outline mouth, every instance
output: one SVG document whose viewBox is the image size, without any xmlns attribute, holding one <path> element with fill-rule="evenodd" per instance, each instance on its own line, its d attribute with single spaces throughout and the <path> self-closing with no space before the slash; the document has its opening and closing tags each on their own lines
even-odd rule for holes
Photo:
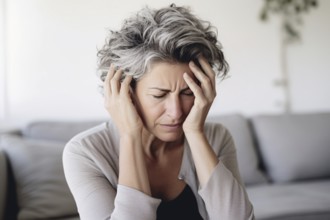
<svg viewBox="0 0 330 220">
<path fill-rule="evenodd" d="M 182 125 L 182 123 L 176 123 L 174 124 L 160 124 L 163 126 L 173 127 L 177 127 Z"/>
<path fill-rule="evenodd" d="M 183 123 L 177 123 L 175 124 L 161 124 L 162 127 L 167 130 L 176 130 L 180 128 L 181 128 L 182 124 Z"/>
</svg>

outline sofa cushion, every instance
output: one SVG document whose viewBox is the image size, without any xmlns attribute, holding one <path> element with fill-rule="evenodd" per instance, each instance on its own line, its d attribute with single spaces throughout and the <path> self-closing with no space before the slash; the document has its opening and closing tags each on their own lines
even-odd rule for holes
<svg viewBox="0 0 330 220">
<path fill-rule="evenodd" d="M 39 121 L 30 123 L 22 130 L 23 136 L 33 139 L 53 140 L 58 141 L 68 142 L 72 137 L 81 132 L 97 125 L 103 122 L 102 120 L 97 120 L 93 121 Z"/>
<path fill-rule="evenodd" d="M 1 137 L 0 147 L 4 149 L 13 170 L 16 186 L 18 204 L 19 208 L 18 219 L 49 219 L 57 217 L 61 217 L 77 215 L 76 205 L 65 180 L 62 164 L 62 153 L 65 143 L 33 140 L 10 135 L 12 136 Z"/>
<path fill-rule="evenodd" d="M 272 180 L 276 182 L 286 182 L 304 179 L 321 178 L 330 177 L 330 113 L 321 113 L 319 114 L 302 114 L 270 115 L 256 116 L 252 118 L 252 122 L 259 145 L 264 163 Z"/>
<path fill-rule="evenodd" d="M 330 219 L 330 179 L 327 180 L 305 181 L 294 183 L 272 184 L 257 186 L 252 186 L 247 188 L 247 192 L 254 207 L 254 211 L 256 219 L 261 220 L 274 220 L 272 219 L 281 220 L 307 220 Z"/>
<path fill-rule="evenodd" d="M 0 149 L 0 178 L 1 176 L 0 183 L 0 219 L 2 219 L 4 218 L 5 208 L 5 200 L 7 195 L 6 191 L 7 187 L 7 166 L 5 155 L 3 150 Z"/>
<path fill-rule="evenodd" d="M 228 129 L 232 136 L 234 140 L 236 146 L 237 152 L 237 156 L 240 173 L 242 177 L 243 181 L 246 185 L 260 184 L 268 182 L 267 181 L 266 177 L 263 173 L 259 168 L 259 161 L 255 146 L 254 145 L 252 135 L 247 119 L 237 113 L 232 115 L 210 116 L 206 120 L 215 123 L 220 123 L 224 125 Z"/>
</svg>

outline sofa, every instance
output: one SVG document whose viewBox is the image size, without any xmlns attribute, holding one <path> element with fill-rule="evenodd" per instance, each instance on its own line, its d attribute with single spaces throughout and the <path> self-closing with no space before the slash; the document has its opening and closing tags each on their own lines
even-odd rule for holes
<svg viewBox="0 0 330 220">
<path fill-rule="evenodd" d="M 239 114 L 209 116 L 207 120 L 212 122 L 221 123 L 229 130 L 235 141 L 240 172 L 250 199 L 254 207 L 256 220 L 330 220 L 330 113 L 312 113 L 296 114 L 258 115 L 246 117 Z M 0 219 L 10 220 L 21 219 L 47 219 L 70 220 L 79 219 L 73 198 L 65 181 L 61 160 L 62 152 L 66 142 L 77 133 L 103 122 L 105 120 L 96 120 L 94 121 L 41 121 L 31 122 L 21 129 L 0 135 Z"/>
</svg>

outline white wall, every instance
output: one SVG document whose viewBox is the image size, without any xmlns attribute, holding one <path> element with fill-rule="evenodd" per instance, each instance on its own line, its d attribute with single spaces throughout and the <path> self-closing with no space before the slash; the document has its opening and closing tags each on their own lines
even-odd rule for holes
<svg viewBox="0 0 330 220">
<path fill-rule="evenodd" d="M 329 111 L 330 107 L 330 1 L 324 0 L 320 2 L 320 7 L 314 11 L 311 11 L 304 23 L 302 33 L 303 40 L 299 43 L 292 46 L 289 51 L 289 72 L 291 75 L 292 86 L 293 108 L 296 111 Z"/>
<path fill-rule="evenodd" d="M 107 33 L 107 28 L 117 28 L 124 18 L 145 5 L 156 7 L 168 5 L 174 1 L 162 0 L 157 1 L 147 0 L 126 0 L 116 1 L 98 0 L 92 1 L 68 0 L 4 0 L 6 4 L 6 62 L 8 110 L 6 121 L 16 124 L 38 119 L 89 119 L 106 117 L 101 95 L 97 92 L 96 63 L 96 48 L 102 46 Z M 223 44 L 224 50 L 231 67 L 230 78 L 218 84 L 218 95 L 210 114 L 221 114 L 233 112 L 239 112 L 246 115 L 265 113 L 277 113 L 282 112 L 283 91 L 273 85 L 275 80 L 280 77 L 279 38 L 278 18 L 274 17 L 267 23 L 260 22 L 258 16 L 263 0 L 234 0 L 230 1 L 220 0 L 177 0 L 176 5 L 190 5 L 194 12 L 205 20 L 209 20 L 219 29 L 219 39 Z M 292 94 L 294 111 L 330 111 L 329 69 L 330 31 L 329 27 L 330 15 L 330 1 L 322 0 L 318 8 L 305 17 L 305 28 L 302 34 L 303 43 L 290 47 L 289 71 L 293 88 Z"/>
<path fill-rule="evenodd" d="M 5 32 L 4 34 L 5 26 L 4 28 L 5 20 L 5 10 L 4 0 L 0 0 L 0 121 L 3 120 L 4 120 L 6 112 L 5 109 L 5 88 L 6 90 L 5 83 Z"/>
</svg>

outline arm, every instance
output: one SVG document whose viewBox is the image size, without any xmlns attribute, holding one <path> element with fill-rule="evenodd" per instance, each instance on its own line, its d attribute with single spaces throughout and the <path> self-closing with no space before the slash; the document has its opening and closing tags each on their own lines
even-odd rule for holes
<svg viewBox="0 0 330 220">
<path fill-rule="evenodd" d="M 148 175 L 145 163 L 142 146 L 142 139 L 143 123 L 136 110 L 132 102 L 130 94 L 130 84 L 133 76 L 126 76 L 122 83 L 120 80 L 123 72 L 120 68 L 117 72 L 112 64 L 111 66 L 104 83 L 105 97 L 105 107 L 113 119 L 119 131 L 120 139 L 119 176 L 119 184 L 136 189 L 149 195 L 151 195 L 150 184 L 149 185 Z"/>
<path fill-rule="evenodd" d="M 129 220 L 133 219 L 140 220 L 156 220 L 156 211 L 159 204 L 160 200 L 151 197 L 151 191 L 142 146 L 142 140 L 143 124 L 132 102 L 130 95 L 130 84 L 132 77 L 128 76 L 121 83 L 120 81 L 122 70 L 116 70 L 111 66 L 104 83 L 105 108 L 109 113 L 119 133 L 119 174 L 113 172 L 110 176 L 115 176 L 118 180 L 118 185 L 117 190 L 113 188 L 106 176 L 110 171 L 106 169 L 101 170 L 99 166 L 106 161 L 102 154 L 95 158 L 89 158 L 90 155 L 80 153 L 84 147 L 81 143 L 72 143 L 67 146 L 63 157 L 65 170 L 67 181 L 77 204 L 81 219 L 112 219 Z M 100 144 L 104 144 L 105 148 L 109 148 L 108 143 L 91 143 L 96 146 L 89 146 L 90 149 L 98 148 Z"/>
<path fill-rule="evenodd" d="M 235 148 L 234 143 L 228 131 L 223 128 L 219 126 L 213 131 L 215 134 L 210 136 L 215 137 L 212 143 L 219 152 L 217 157 L 214 150 L 210 145 L 205 135 L 205 134 L 194 135 L 188 134 L 187 140 L 190 146 L 198 177 L 200 181 L 200 186 L 199 193 L 205 204 L 209 216 L 211 220 L 222 219 L 228 220 L 232 219 L 243 220 L 250 220 L 254 219 L 253 208 L 249 200 L 243 184 L 241 180 L 238 168 Z"/>
<path fill-rule="evenodd" d="M 254 214 L 252 205 L 249 200 L 239 173 L 236 155 L 236 149 L 232 138 L 228 131 L 218 124 L 211 131 L 213 135 L 208 136 L 213 149 L 217 153 L 218 163 L 213 170 L 206 184 L 200 188 L 199 192 L 205 203 L 207 211 L 211 219 L 226 219 L 249 220 L 254 220 Z"/>
<path fill-rule="evenodd" d="M 210 177 L 213 170 L 218 163 L 218 159 L 215 153 L 211 147 L 204 133 L 204 126 L 207 115 L 216 95 L 215 80 L 215 74 L 210 65 L 204 57 L 199 57 L 198 60 L 203 70 L 200 69 L 192 60 L 189 64 L 189 66 L 196 78 L 200 83 L 200 87 L 188 74 L 184 74 L 184 78 L 187 84 L 194 94 L 195 98 L 193 106 L 183 125 L 184 132 L 191 149 L 200 184 L 203 187 Z"/>
<path fill-rule="evenodd" d="M 107 175 L 117 177 L 116 172 L 109 166 L 105 166 L 101 168 L 98 161 L 96 156 L 85 150 L 85 146 L 80 142 L 74 142 L 72 141 L 67 144 L 63 154 L 63 161 L 65 176 L 70 189 L 74 197 L 80 217 L 83 220 L 95 219 L 128 220 L 134 219 L 141 220 L 152 220 L 156 219 L 155 209 L 156 210 L 160 201 L 151 197 L 140 191 L 123 185 L 118 185 L 116 189 L 111 182 L 106 176 L 103 170 L 107 169 Z"/>
<path fill-rule="evenodd" d="M 120 148 L 119 161 L 118 194 L 115 200 L 115 207 L 120 207 L 119 212 L 116 208 L 112 216 L 121 219 L 156 219 L 156 211 L 160 201 L 153 198 L 151 198 L 151 192 L 142 145 L 142 141 L 143 123 L 135 108 L 131 99 L 130 90 L 130 84 L 133 77 L 127 76 L 121 83 L 120 81 L 123 71 L 120 69 L 116 71 L 113 65 L 111 65 L 104 84 L 105 94 L 105 107 L 113 119 L 115 124 L 119 131 L 119 142 Z M 141 206 L 144 206 L 145 210 L 141 212 Z"/>
<path fill-rule="evenodd" d="M 134 188 L 143 192 L 150 196 L 151 196 L 150 183 L 149 185 L 148 175 L 145 162 L 141 144 L 142 143 L 141 136 L 136 136 L 135 138 L 125 137 L 120 137 L 120 145 L 119 168 L 119 184 Z"/>
<path fill-rule="evenodd" d="M 219 138 L 220 132 L 215 135 L 210 135 L 218 140 L 211 144 L 219 145 L 218 149 L 225 149 L 220 152 L 215 152 L 204 132 L 204 126 L 206 117 L 216 95 L 215 84 L 215 75 L 209 63 L 202 57 L 198 59 L 203 70 L 199 69 L 193 62 L 189 63 L 191 69 L 200 83 L 200 86 L 191 78 L 186 74 L 184 76 L 186 82 L 195 95 L 195 101 L 193 106 L 183 125 L 185 135 L 190 147 L 200 185 L 199 193 L 203 199 L 209 216 L 211 220 L 220 219 L 235 219 L 239 220 L 254 219 L 253 210 L 252 206 L 247 196 L 238 171 L 235 147 L 231 138 L 228 132 L 221 132 L 228 134 Z"/>
<path fill-rule="evenodd" d="M 211 147 L 208 142 L 208 141 L 205 136 L 204 133 L 196 133 L 190 132 L 192 133 L 185 133 L 185 135 L 189 144 L 192 154 L 196 169 L 197 174 L 199 179 L 200 185 L 202 188 L 206 184 L 210 177 L 214 169 L 217 165 L 219 161 L 216 155 Z"/>
</svg>

